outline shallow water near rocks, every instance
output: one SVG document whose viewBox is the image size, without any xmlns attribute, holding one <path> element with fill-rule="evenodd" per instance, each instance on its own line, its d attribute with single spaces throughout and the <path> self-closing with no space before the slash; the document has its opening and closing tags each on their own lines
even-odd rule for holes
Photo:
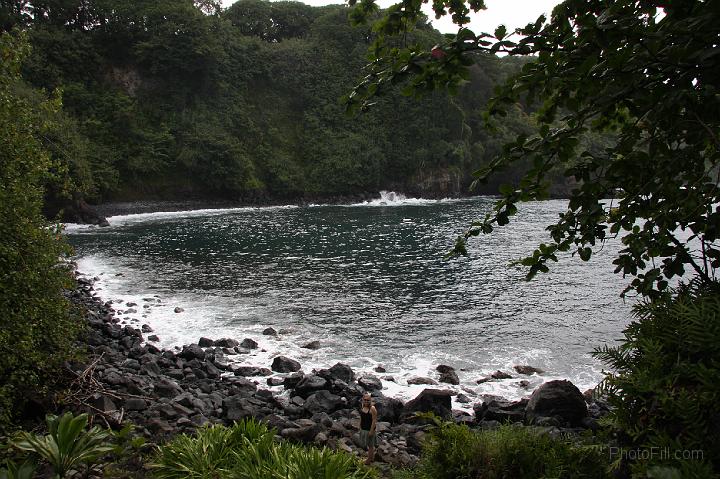
<svg viewBox="0 0 720 479">
<path fill-rule="evenodd" d="M 151 213 L 110 217 L 109 229 L 68 225 L 67 235 L 76 249 L 79 271 L 97 279 L 95 287 L 102 299 L 113 301 L 121 319 L 133 325 L 150 324 L 164 348 L 197 342 L 200 337 L 254 339 L 260 348 L 238 358 L 244 365 L 269 367 L 275 355 L 282 354 L 300 361 L 305 371 L 344 361 L 360 373 L 372 373 L 383 379 L 384 393 L 409 400 L 428 385 L 406 385 L 409 379 L 420 376 L 437 379 L 436 365 L 446 364 L 456 368 L 461 384 L 453 388 L 474 399 L 487 393 L 513 399 L 529 395 L 535 386 L 549 379 L 568 378 L 582 390 L 595 386 L 601 378 L 602 365 L 589 356 L 593 348 L 615 341 L 629 320 L 631 305 L 618 297 L 627 281 L 613 274 L 612 259 L 620 245 L 608 243 L 587 264 L 576 258 L 561 258 L 550 273 L 526 283 L 523 269 L 508 265 L 547 238 L 544 228 L 555 221 L 567 202 L 560 200 L 524 204 L 512 224 L 471 242 L 468 258 L 446 261 L 444 255 L 471 221 L 483 217 L 493 204 L 493 198 L 431 201 L 385 195 L 377 201 L 345 206 L 239 208 Z M 513 378 L 479 384 L 475 381 L 499 369 L 510 373 Z M 541 375 L 523 376 L 512 370 L 513 365 L 531 365 L 546 371 Z M 281 332 L 278 337 L 264 336 L 261 332 L 269 326 Z M 320 350 L 301 348 L 311 341 L 320 341 Z M 386 368 L 385 374 L 372 371 L 378 364 Z"/>
</svg>

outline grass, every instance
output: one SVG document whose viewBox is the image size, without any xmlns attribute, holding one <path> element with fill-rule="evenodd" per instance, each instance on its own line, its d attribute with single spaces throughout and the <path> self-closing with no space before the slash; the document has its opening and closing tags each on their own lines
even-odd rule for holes
<svg viewBox="0 0 720 479">
<path fill-rule="evenodd" d="M 275 430 L 268 429 L 266 425 L 249 419 L 228 427 L 218 425 L 201 428 L 192 436 L 182 435 L 165 445 L 159 447 L 155 460 L 151 463 L 152 477 L 159 479 L 230 479 L 254 478 L 281 479 L 370 479 L 376 477 L 374 472 L 362 465 L 359 459 L 345 453 L 275 441 Z"/>
</svg>

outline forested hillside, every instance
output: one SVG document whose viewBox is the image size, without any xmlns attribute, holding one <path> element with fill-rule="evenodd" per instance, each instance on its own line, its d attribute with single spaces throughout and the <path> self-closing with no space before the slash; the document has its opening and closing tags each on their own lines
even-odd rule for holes
<svg viewBox="0 0 720 479">
<path fill-rule="evenodd" d="M 361 73 L 374 34 L 369 27 L 351 27 L 346 6 L 311 7 L 298 2 L 239 1 L 224 11 L 210 1 L 175 0 L 50 0 L 10 2 L 0 14 L 2 30 L 27 29 L 32 51 L 22 70 L 26 84 L 17 86 L 17 92 L 38 104 L 55 90 L 60 92 L 64 108 L 53 114 L 43 140 L 54 157 L 61 182 L 54 181 L 50 201 L 60 205 L 57 198 L 79 192 L 91 201 L 194 198 L 217 198 L 247 202 L 310 200 L 392 189 L 425 196 L 466 193 L 473 171 L 491 159 L 504 141 L 521 132 L 529 132 L 533 118 L 519 105 L 492 134 L 484 128 L 481 112 L 495 84 L 519 68 L 523 60 L 478 54 L 469 81 L 456 98 L 439 91 L 421 101 L 399 95 L 382 96 L 370 111 L 356 117 L 346 116 L 339 99 L 349 92 Z M 407 32 L 430 47 L 442 38 L 426 21 Z M 481 191 L 493 193 L 503 177 Z"/>
</svg>

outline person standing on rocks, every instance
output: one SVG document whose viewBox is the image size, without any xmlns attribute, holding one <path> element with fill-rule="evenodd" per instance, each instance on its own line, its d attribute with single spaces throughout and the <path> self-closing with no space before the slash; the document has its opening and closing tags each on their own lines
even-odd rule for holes
<svg viewBox="0 0 720 479">
<path fill-rule="evenodd" d="M 368 450 L 368 455 L 365 464 L 369 465 L 374 461 L 375 449 L 377 445 L 376 426 L 377 428 L 377 411 L 372 402 L 371 394 L 365 393 L 362 398 L 360 412 L 360 442 L 362 447 Z"/>
</svg>

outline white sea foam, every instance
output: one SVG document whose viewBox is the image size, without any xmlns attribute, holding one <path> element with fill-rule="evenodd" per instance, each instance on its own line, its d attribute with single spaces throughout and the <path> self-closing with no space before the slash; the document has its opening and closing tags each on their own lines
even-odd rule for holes
<svg viewBox="0 0 720 479">
<path fill-rule="evenodd" d="M 237 214 L 264 209 L 268 210 L 277 209 L 289 209 L 300 208 L 296 205 L 283 205 L 279 206 L 247 207 L 223 208 L 199 209 L 193 210 L 169 211 L 109 216 L 107 219 L 111 227 L 123 226 L 140 223 L 151 222 L 158 222 L 169 220 Z M 66 232 L 79 232 L 85 230 L 91 230 L 100 227 L 93 225 L 89 225 L 67 223 L 63 225 Z"/>
<path fill-rule="evenodd" d="M 391 191 L 380 191 L 380 198 L 353 204 L 347 205 L 352 207 L 355 206 L 388 207 L 398 206 L 419 205 L 423 205 L 434 204 L 444 202 L 457 201 L 457 199 L 448 198 L 442 199 L 407 198 L 404 194 Z"/>
<path fill-rule="evenodd" d="M 288 209 L 301 208 L 297 205 L 281 205 L 277 206 L 245 207 L 199 209 L 175 211 L 165 211 L 111 216 L 106 218 L 112 227 L 123 226 L 140 223 L 203 217 L 238 214 L 259 210 Z M 468 200 L 464 198 L 453 198 L 431 199 L 407 197 L 401 193 L 382 190 L 379 198 L 363 202 L 345 205 L 319 204 L 309 204 L 308 207 L 324 207 L 331 206 L 354 207 L 389 207 L 415 205 L 419 206 L 462 201 Z M 62 226 L 67 233 L 78 233 L 99 228 L 95 225 L 66 223 Z"/>
<path fill-rule="evenodd" d="M 404 194 L 391 191 L 383 190 L 379 192 L 379 198 L 371 200 L 356 203 L 335 205 L 323 203 L 312 203 L 307 206 L 312 208 L 319 207 L 337 206 L 346 207 L 385 207 L 408 206 L 417 206 L 430 205 L 442 203 L 450 203 L 464 201 L 468 201 L 468 198 L 453 198 L 433 199 L 408 197 Z"/>
<path fill-rule="evenodd" d="M 238 214 L 261 209 L 287 209 L 298 208 L 298 205 L 285 205 L 281 206 L 253 207 L 220 208 L 214 209 L 205 209 L 177 211 L 146 213 L 112 216 L 107 219 L 113 225 L 125 225 L 137 223 L 200 217 L 206 217 L 233 214 Z"/>
<path fill-rule="evenodd" d="M 62 226 L 63 230 L 68 233 L 77 233 L 85 231 L 93 230 L 100 227 L 96 225 L 85 224 L 65 223 Z"/>
</svg>

